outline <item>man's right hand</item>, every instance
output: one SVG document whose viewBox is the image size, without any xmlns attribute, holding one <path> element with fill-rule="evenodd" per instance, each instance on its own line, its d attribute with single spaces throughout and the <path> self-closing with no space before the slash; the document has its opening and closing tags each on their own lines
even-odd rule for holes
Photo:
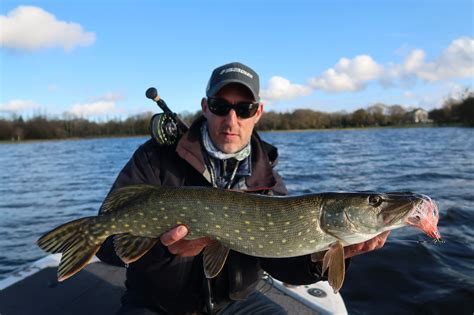
<svg viewBox="0 0 474 315">
<path fill-rule="evenodd" d="M 183 225 L 179 225 L 174 228 L 162 234 L 160 238 L 161 241 L 164 246 L 168 247 L 169 252 L 175 255 L 184 257 L 195 256 L 199 254 L 206 246 L 214 242 L 213 240 L 208 237 L 202 237 L 197 239 L 191 240 L 184 240 L 184 237 L 187 235 L 188 231 L 187 227 Z"/>
</svg>

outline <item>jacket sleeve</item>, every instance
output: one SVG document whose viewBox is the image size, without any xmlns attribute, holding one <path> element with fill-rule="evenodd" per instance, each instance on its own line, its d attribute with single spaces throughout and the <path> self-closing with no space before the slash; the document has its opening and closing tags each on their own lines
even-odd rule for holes
<svg viewBox="0 0 474 315">
<path fill-rule="evenodd" d="M 130 185 L 139 184 L 143 184 L 160 185 L 161 183 L 159 175 L 159 168 L 155 168 L 150 162 L 148 150 L 145 148 L 150 144 L 144 144 L 137 149 L 131 158 L 121 171 L 115 181 L 109 193 L 115 189 L 118 188 Z M 120 258 L 115 254 L 113 243 L 113 236 L 107 238 L 99 250 L 96 255 L 101 261 L 118 266 L 124 266 L 124 264 Z"/>
<path fill-rule="evenodd" d="M 310 284 L 322 280 L 326 280 L 326 278 L 321 275 L 321 263 L 312 263 L 309 254 L 304 256 L 294 257 L 280 259 L 270 258 L 261 258 L 260 263 L 262 268 L 273 277 L 283 282 L 294 285 L 299 285 Z"/>
<path fill-rule="evenodd" d="M 275 185 L 270 192 L 271 195 L 282 196 L 288 195 L 288 191 L 284 183 L 282 178 L 278 172 L 274 169 L 273 170 L 273 175 L 276 181 L 276 183 Z"/>
</svg>

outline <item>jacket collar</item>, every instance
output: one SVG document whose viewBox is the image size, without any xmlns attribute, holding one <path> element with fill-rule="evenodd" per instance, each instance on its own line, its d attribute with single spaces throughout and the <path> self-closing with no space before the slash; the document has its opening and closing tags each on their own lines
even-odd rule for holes
<svg viewBox="0 0 474 315">
<path fill-rule="evenodd" d="M 251 156 L 252 170 L 252 175 L 246 178 L 246 184 L 249 190 L 264 190 L 273 188 L 276 184 L 276 180 L 273 174 L 272 166 L 276 165 L 277 155 L 277 149 L 269 144 L 260 139 L 259 135 L 254 131 L 251 138 L 252 152 Z M 203 153 L 201 142 L 200 128 L 205 118 L 202 116 L 195 120 L 188 131 L 181 138 L 177 145 L 176 150 L 178 155 L 192 166 L 210 182 L 210 176 L 206 168 Z"/>
</svg>

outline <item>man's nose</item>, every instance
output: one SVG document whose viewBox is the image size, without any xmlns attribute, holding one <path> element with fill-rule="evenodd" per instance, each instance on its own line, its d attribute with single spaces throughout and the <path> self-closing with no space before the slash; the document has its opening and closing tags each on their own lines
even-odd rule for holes
<svg viewBox="0 0 474 315">
<path fill-rule="evenodd" d="M 230 109 L 229 113 L 225 116 L 225 121 L 228 123 L 236 123 L 238 119 L 237 115 L 234 109 Z"/>
</svg>

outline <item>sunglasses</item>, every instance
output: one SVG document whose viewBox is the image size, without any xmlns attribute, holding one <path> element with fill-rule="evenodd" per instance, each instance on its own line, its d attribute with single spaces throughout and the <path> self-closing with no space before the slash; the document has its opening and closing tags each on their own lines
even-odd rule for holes
<svg viewBox="0 0 474 315">
<path fill-rule="evenodd" d="M 231 109 L 234 109 L 235 113 L 236 113 L 237 117 L 245 119 L 249 118 L 254 116 L 258 110 L 259 106 L 259 102 L 241 102 L 236 104 L 232 104 L 226 100 L 221 98 L 214 98 L 210 97 L 208 100 L 208 107 L 210 111 L 214 114 L 218 116 L 227 116 Z"/>
</svg>

